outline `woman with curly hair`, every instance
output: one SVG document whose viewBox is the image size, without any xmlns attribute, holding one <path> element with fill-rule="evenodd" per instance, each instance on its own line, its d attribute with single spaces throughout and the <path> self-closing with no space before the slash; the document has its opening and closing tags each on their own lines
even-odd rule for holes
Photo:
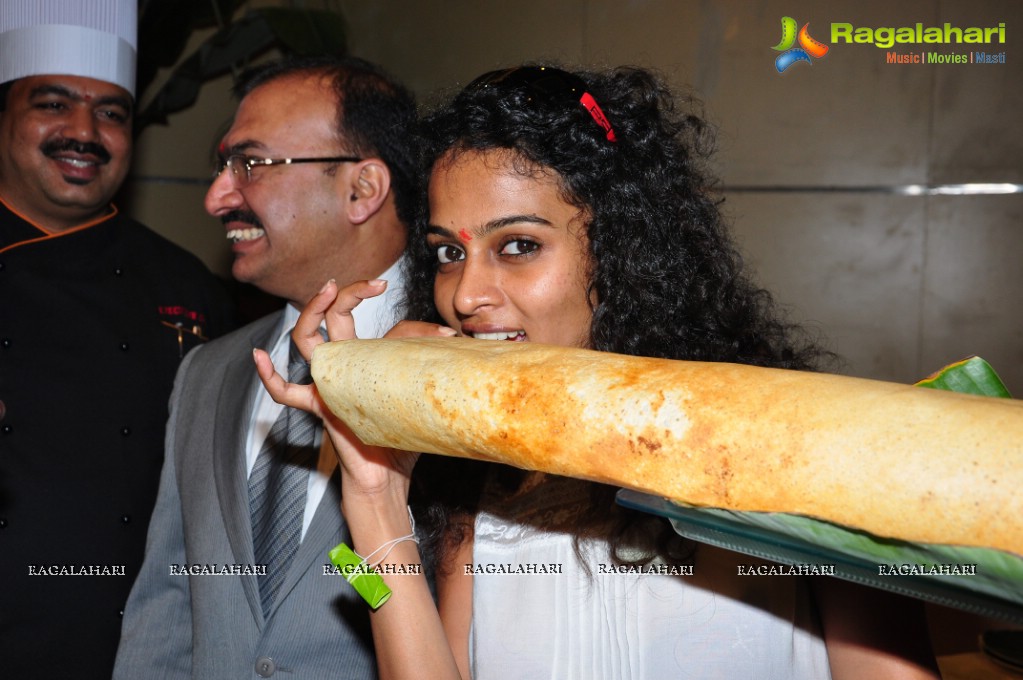
<svg viewBox="0 0 1023 680">
<path fill-rule="evenodd" d="M 286 385 L 257 352 L 259 371 L 274 398 L 324 416 L 343 468 L 343 509 L 359 554 L 413 531 L 405 503 L 412 503 L 420 542 L 396 543 L 384 563 L 427 562 L 436 577 L 436 600 L 423 576 L 395 576 L 387 580 L 395 595 L 371 617 L 381 677 L 723 678 L 936 677 L 920 612 L 910 603 L 826 578 L 740 576 L 738 567 L 756 560 L 680 539 L 665 520 L 616 506 L 613 487 L 498 466 L 426 456 L 416 466 L 417 454 L 363 446 L 325 410 L 312 388 Z M 461 335 L 485 341 L 536 342 L 671 359 L 731 362 L 803 370 L 819 368 L 833 357 L 780 317 L 769 294 L 752 283 L 722 220 L 704 164 L 711 143 L 705 122 L 686 110 L 655 76 L 641 69 L 621 68 L 608 73 L 572 73 L 551 67 L 525 66 L 484 74 L 424 121 L 424 170 L 431 178 L 423 213 L 411 229 L 407 255 L 408 319 L 394 331 L 400 335 Z M 380 293 L 385 283 L 373 280 L 338 291 L 332 282 L 311 302 L 295 335 L 306 352 L 320 340 L 316 328 L 325 317 L 332 338 L 352 337 L 348 314 L 360 299 Z M 508 574 L 505 565 L 535 565 L 524 574 Z"/>
</svg>

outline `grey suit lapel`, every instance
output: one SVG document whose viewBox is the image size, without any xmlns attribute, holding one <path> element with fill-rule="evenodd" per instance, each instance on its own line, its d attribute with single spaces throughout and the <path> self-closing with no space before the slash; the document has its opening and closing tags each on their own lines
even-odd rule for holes
<svg viewBox="0 0 1023 680">
<path fill-rule="evenodd" d="M 262 322 L 257 322 L 248 338 L 250 347 L 239 346 L 238 351 L 243 355 L 230 361 L 225 371 L 215 414 L 213 468 L 218 497 L 228 537 L 236 563 L 250 566 L 255 561 L 251 529 L 245 457 L 245 448 L 256 390 L 262 389 L 251 358 L 251 347 L 266 348 L 278 334 L 281 314 Z M 244 591 L 255 619 L 261 623 L 263 619 L 257 579 L 252 575 L 241 576 Z"/>
</svg>

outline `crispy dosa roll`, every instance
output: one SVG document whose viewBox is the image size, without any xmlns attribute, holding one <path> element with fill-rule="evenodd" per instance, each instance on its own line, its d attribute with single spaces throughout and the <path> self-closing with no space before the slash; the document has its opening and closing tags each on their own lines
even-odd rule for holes
<svg viewBox="0 0 1023 680">
<path fill-rule="evenodd" d="M 366 443 L 400 449 L 479 459 L 630 488 L 686 503 L 734 510 L 795 513 L 907 541 L 994 548 L 1023 554 L 1023 402 L 957 394 L 873 380 L 722 363 L 674 361 L 535 344 L 449 338 L 335 341 L 316 348 L 311 371 L 324 402 Z"/>
</svg>

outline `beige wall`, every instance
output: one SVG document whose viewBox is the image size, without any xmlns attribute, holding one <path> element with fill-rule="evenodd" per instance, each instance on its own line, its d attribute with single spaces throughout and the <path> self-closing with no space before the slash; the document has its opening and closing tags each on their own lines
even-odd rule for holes
<svg viewBox="0 0 1023 680">
<path fill-rule="evenodd" d="M 991 361 L 1017 396 L 1023 396 L 1023 320 L 1017 300 L 1023 289 L 1023 194 L 992 196 L 905 196 L 891 191 L 904 185 L 985 182 L 1023 183 L 1023 130 L 1017 121 L 1023 102 L 1021 85 L 1023 4 L 1014 0 L 841 0 L 825 3 L 803 0 L 723 1 L 593 0 L 495 2 L 378 0 L 371 2 L 342 1 L 354 53 L 384 64 L 425 98 L 488 69 L 530 59 L 549 58 L 572 64 L 635 64 L 659 68 L 678 86 L 691 86 L 704 103 L 708 117 L 720 127 L 718 171 L 727 188 L 725 207 L 741 245 L 763 284 L 790 308 L 793 318 L 817 323 L 847 363 L 847 374 L 908 382 L 966 354 L 979 354 Z M 230 258 L 219 227 L 200 208 L 212 142 L 234 108 L 223 81 L 206 86 L 199 107 L 174 117 L 169 128 L 147 130 L 140 142 L 131 210 L 145 222 L 198 253 L 215 269 L 226 274 Z M 1007 65 L 888 65 L 881 48 L 831 43 L 828 26 L 846 20 L 857 26 L 941 25 L 992 26 L 1005 21 L 1007 41 L 990 51 L 1006 51 Z M 772 67 L 782 14 L 810 24 L 810 34 L 832 46 L 831 53 L 811 66 L 800 63 L 781 76 Z M 968 53 L 969 45 L 933 49 Z M 157 182 L 158 177 L 185 178 L 183 182 Z"/>
</svg>

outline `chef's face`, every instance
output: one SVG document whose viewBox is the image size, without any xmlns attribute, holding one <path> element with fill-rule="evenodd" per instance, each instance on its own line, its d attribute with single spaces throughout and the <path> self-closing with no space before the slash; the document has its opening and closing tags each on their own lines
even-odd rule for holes
<svg viewBox="0 0 1023 680">
<path fill-rule="evenodd" d="M 104 81 L 76 76 L 45 75 L 22 78 L 13 82 L 7 95 L 5 110 L 0 115 L 0 194 L 10 206 L 41 228 L 53 232 L 66 230 L 107 213 L 110 201 L 124 180 L 130 164 L 132 97 L 123 88 Z"/>
<path fill-rule="evenodd" d="M 593 302 L 586 289 L 592 265 L 588 247 L 585 212 L 563 199 L 556 173 L 541 170 L 524 176 L 509 151 L 494 150 L 445 156 L 434 166 L 429 185 L 430 224 L 427 240 L 438 261 L 434 292 L 435 304 L 446 323 L 463 334 L 474 338 L 583 347 L 588 346 Z"/>
</svg>

